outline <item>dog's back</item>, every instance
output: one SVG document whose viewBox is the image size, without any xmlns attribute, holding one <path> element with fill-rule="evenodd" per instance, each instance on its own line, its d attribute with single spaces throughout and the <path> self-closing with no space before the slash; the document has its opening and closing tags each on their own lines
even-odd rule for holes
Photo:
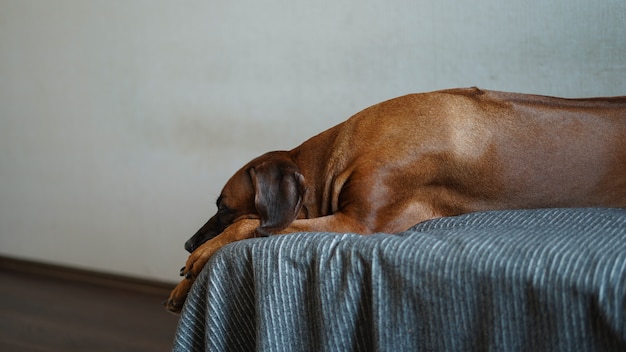
<svg viewBox="0 0 626 352">
<path fill-rule="evenodd" d="M 409 95 L 387 101 L 364 110 L 322 136 L 333 141 L 324 143 L 314 140 L 312 144 L 333 146 L 328 155 L 326 178 L 344 182 L 333 187 L 335 203 L 349 181 L 359 178 L 361 183 L 370 185 L 369 193 L 387 193 L 391 196 L 406 198 L 395 202 L 422 213 L 437 215 L 453 215 L 470 211 L 512 208 L 605 206 L 610 207 L 626 207 L 626 97 L 581 99 L 567 99 L 480 90 L 473 88 Z M 379 199 L 384 195 L 372 195 L 366 200 Z M 297 150 L 309 148 L 306 143 Z"/>
<path fill-rule="evenodd" d="M 509 125 L 505 124 L 492 135 L 500 153 L 498 160 L 503 163 L 501 178 L 508 188 L 507 201 L 527 207 L 544 207 L 607 206 L 626 207 L 626 97 L 585 99 L 564 99 L 536 96 L 528 96 L 503 93 L 487 93 L 495 98 L 507 103 L 511 112 Z M 508 132 L 499 133 L 501 129 Z"/>
<path fill-rule="evenodd" d="M 499 201 L 504 208 L 515 207 L 553 207 L 608 206 L 626 207 L 626 97 L 583 99 L 566 99 L 508 93 L 474 91 L 472 100 L 477 108 L 471 117 L 476 117 L 478 132 L 473 138 L 481 137 L 488 146 L 485 162 L 492 164 L 493 184 L 502 187 Z M 457 154 L 464 155 L 460 150 Z"/>
</svg>

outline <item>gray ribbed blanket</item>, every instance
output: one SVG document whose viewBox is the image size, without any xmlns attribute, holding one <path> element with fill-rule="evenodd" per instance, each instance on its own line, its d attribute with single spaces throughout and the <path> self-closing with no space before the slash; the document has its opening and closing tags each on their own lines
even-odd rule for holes
<svg viewBox="0 0 626 352">
<path fill-rule="evenodd" d="M 611 209 L 547 209 L 535 210 L 483 212 L 425 222 L 400 235 L 381 234 L 362 236 L 352 234 L 306 233 L 247 240 L 228 245 L 216 253 L 194 285 L 181 316 L 174 344 L 174 351 L 480 351 L 626 351 L 626 211 Z"/>
</svg>

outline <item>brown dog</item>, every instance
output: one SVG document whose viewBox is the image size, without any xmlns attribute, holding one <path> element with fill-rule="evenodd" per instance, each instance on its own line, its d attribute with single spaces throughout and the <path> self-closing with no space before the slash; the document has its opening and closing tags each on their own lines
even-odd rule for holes
<svg viewBox="0 0 626 352">
<path fill-rule="evenodd" d="M 217 202 L 218 211 L 184 246 L 191 254 L 180 274 L 186 277 L 173 291 L 165 306 L 171 311 L 179 312 L 193 281 L 213 253 L 227 243 L 257 236 L 315 231 L 344 232 L 367 234 L 376 232 L 397 233 L 425 220 L 483 210 L 552 207 L 626 207 L 626 97 L 583 99 L 565 99 L 472 89 L 449 90 L 404 96 L 372 106 L 340 124 L 312 138 L 290 151 L 271 152 L 254 159 L 237 172 L 226 184 Z"/>
</svg>

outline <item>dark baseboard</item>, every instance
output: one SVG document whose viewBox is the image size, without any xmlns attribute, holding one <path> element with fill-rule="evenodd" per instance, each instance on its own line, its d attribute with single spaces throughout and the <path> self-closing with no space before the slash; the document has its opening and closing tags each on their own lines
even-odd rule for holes
<svg viewBox="0 0 626 352">
<path fill-rule="evenodd" d="M 39 262 L 0 256 L 0 270 L 9 271 L 26 275 L 30 275 L 59 280 L 63 280 L 106 287 L 162 296 L 167 297 L 170 291 L 174 288 L 175 284 L 137 278 L 88 270 L 79 269 L 70 267 Z"/>
</svg>

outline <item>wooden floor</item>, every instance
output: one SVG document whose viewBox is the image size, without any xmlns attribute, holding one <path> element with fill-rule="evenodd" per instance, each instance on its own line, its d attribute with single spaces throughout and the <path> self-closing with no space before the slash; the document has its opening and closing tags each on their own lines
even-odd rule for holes
<svg viewBox="0 0 626 352">
<path fill-rule="evenodd" d="M 96 274 L 70 269 L 41 265 L 0 257 L 0 351 L 170 351 L 178 318 L 166 312 L 161 305 L 172 286 Z"/>
</svg>

